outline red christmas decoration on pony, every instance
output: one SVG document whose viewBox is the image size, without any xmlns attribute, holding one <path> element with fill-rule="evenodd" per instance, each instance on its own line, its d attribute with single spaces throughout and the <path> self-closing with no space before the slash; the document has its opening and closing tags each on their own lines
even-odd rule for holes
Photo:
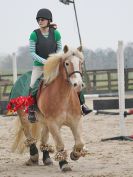
<svg viewBox="0 0 133 177">
<path fill-rule="evenodd" d="M 16 111 L 21 109 L 22 111 L 24 109 L 27 114 L 28 112 L 28 107 L 34 104 L 35 102 L 34 98 L 30 96 L 22 96 L 15 98 L 11 99 L 7 106 L 7 110 L 9 111 L 13 111 L 16 112 Z"/>
</svg>

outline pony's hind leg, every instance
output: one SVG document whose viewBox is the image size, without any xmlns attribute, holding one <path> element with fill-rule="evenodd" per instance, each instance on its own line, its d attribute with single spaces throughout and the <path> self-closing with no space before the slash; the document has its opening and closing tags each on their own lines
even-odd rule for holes
<svg viewBox="0 0 133 177">
<path fill-rule="evenodd" d="M 30 158 L 25 164 L 28 166 L 38 165 L 38 161 L 39 157 L 38 150 L 35 143 L 34 143 L 30 145 Z"/>
<path fill-rule="evenodd" d="M 59 164 L 61 171 L 65 172 L 67 171 L 71 171 L 71 167 L 69 165 L 67 161 L 67 152 L 68 151 L 64 150 L 64 144 L 62 140 L 62 138 L 60 134 L 60 128 L 53 120 L 51 121 L 46 121 L 48 122 L 48 126 L 49 130 L 52 135 L 53 138 L 55 142 L 57 152 L 55 156 L 55 160 L 60 162 L 59 163 Z"/>
<path fill-rule="evenodd" d="M 30 152 L 30 159 L 24 164 L 29 165 L 37 165 L 38 163 L 39 156 L 37 147 L 36 146 L 36 139 L 33 138 L 32 133 L 33 133 L 35 137 L 36 133 L 35 133 L 37 129 L 38 125 L 37 123 L 33 125 L 29 123 L 28 119 L 27 121 L 27 116 L 23 110 L 18 110 L 18 114 L 20 119 L 23 130 L 23 132 L 26 138 L 25 144 L 28 148 L 29 146 Z"/>
<path fill-rule="evenodd" d="M 44 165 L 48 165 L 46 166 L 51 165 L 53 164 L 52 158 L 51 160 L 49 153 L 51 152 L 52 154 L 54 151 L 52 147 L 53 146 L 51 146 L 47 143 L 49 138 L 49 131 L 47 126 L 45 125 L 47 124 L 43 124 L 43 126 L 41 134 L 41 142 L 40 149 L 43 153 L 43 161 Z"/>
</svg>

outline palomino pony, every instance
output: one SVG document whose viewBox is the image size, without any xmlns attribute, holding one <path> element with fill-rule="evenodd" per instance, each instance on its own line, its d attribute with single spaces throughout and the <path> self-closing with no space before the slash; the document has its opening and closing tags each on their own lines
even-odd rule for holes
<svg viewBox="0 0 133 177">
<path fill-rule="evenodd" d="M 83 86 L 82 75 L 82 69 L 83 59 L 82 48 L 80 47 L 77 49 L 71 50 L 65 45 L 63 53 L 56 54 L 52 54 L 48 59 L 44 67 L 44 84 L 41 88 L 41 90 L 37 100 L 38 111 L 37 112 L 38 122 L 33 124 L 29 123 L 27 119 L 26 113 L 22 110 L 18 110 L 18 114 L 21 122 L 21 126 L 16 137 L 16 140 L 13 146 L 14 150 L 22 139 L 22 131 L 26 138 L 26 145 L 30 147 L 30 159 L 25 163 L 28 165 L 34 165 L 38 164 L 39 155 L 36 145 L 37 131 L 41 131 L 41 143 L 40 148 L 43 153 L 43 161 L 44 165 L 50 165 L 53 163 L 48 153 L 53 150 L 51 146 L 48 143 L 49 134 L 50 132 L 55 142 L 56 150 L 55 160 L 59 161 L 59 166 L 62 171 L 70 171 L 71 169 L 67 161 L 67 152 L 64 145 L 61 135 L 60 130 L 63 125 L 68 126 L 71 130 L 75 140 L 75 144 L 71 153 L 69 157 L 73 160 L 78 160 L 80 156 L 84 156 L 88 153 L 84 148 L 84 143 L 81 136 L 82 131 L 82 127 L 81 112 L 80 104 L 77 92 L 81 91 Z M 32 126 L 32 132 L 30 127 L 30 126 Z M 41 128 L 39 127 L 41 124 Z"/>
</svg>

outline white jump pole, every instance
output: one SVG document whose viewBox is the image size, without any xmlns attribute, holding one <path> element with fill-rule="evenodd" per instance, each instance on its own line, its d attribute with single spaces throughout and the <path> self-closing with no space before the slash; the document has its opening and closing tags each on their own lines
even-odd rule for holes
<svg viewBox="0 0 133 177">
<path fill-rule="evenodd" d="M 125 136 L 126 135 L 125 120 L 124 116 L 125 106 L 125 83 L 124 79 L 125 81 L 124 76 L 124 56 L 123 43 L 122 41 L 118 41 L 117 57 L 117 64 L 118 80 L 118 86 L 119 102 L 119 109 L 120 125 L 121 136 Z"/>
<path fill-rule="evenodd" d="M 17 79 L 17 67 L 16 54 L 14 53 L 13 52 L 12 56 L 13 70 L 13 83 L 15 83 Z"/>
</svg>

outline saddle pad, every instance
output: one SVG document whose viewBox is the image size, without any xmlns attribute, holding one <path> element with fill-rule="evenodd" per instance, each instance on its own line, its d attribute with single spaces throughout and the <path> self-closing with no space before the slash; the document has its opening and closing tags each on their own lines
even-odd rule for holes
<svg viewBox="0 0 133 177">
<path fill-rule="evenodd" d="M 32 71 L 29 71 L 19 77 L 18 79 L 12 88 L 10 95 L 10 99 L 9 100 L 13 99 L 11 98 L 16 98 L 22 96 L 27 96 L 29 95 L 30 85 L 31 75 Z M 30 90 L 32 96 L 36 96 L 40 86 L 42 83 L 42 81 L 43 75 L 39 77 L 36 81 L 34 85 L 34 86 L 31 91 Z"/>
<path fill-rule="evenodd" d="M 29 71 L 20 76 L 13 86 L 10 94 L 10 99 L 19 97 L 20 96 L 28 96 L 29 94 L 29 88 L 31 77 L 31 75 L 32 71 Z"/>
</svg>

